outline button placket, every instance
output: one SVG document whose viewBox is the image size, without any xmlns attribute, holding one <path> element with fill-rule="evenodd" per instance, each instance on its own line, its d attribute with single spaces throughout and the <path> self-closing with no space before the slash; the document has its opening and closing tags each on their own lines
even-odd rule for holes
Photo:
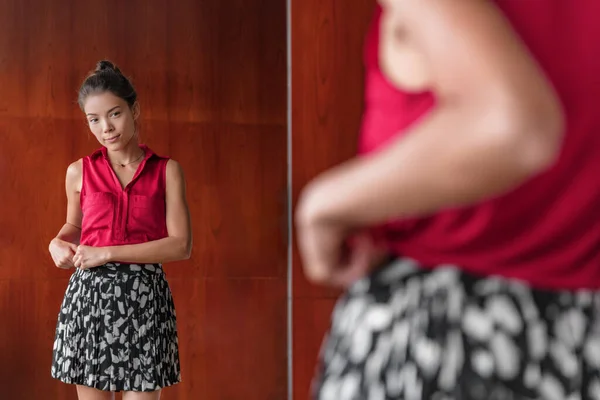
<svg viewBox="0 0 600 400">
<path fill-rule="evenodd" d="M 123 239 L 122 228 L 122 220 L 121 216 L 123 207 L 122 203 L 122 199 L 120 195 L 117 198 L 117 202 L 116 219 L 115 217 L 116 223 L 115 235 L 119 241 Z"/>
<path fill-rule="evenodd" d="M 117 198 L 117 202 L 115 216 L 113 220 L 115 225 L 113 231 L 113 236 L 120 241 L 124 241 L 126 236 L 127 219 L 129 214 L 129 205 L 130 189 L 137 179 L 143 170 L 150 155 L 147 154 L 138 167 L 131 181 L 123 188 L 114 170 L 113 170 L 107 157 L 105 155 L 105 164 L 112 177 L 116 188 Z"/>
<path fill-rule="evenodd" d="M 122 228 L 122 238 L 124 241 L 125 237 L 125 232 L 127 225 L 127 220 L 129 209 L 129 187 L 127 187 L 122 193 L 122 199 L 123 205 L 121 214 Z"/>
</svg>

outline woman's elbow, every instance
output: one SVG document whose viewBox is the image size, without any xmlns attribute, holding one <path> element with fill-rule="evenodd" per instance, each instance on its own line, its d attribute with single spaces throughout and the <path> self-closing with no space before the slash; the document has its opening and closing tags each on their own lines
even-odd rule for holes
<svg viewBox="0 0 600 400">
<path fill-rule="evenodd" d="M 183 254 L 185 260 L 189 259 L 191 258 L 192 250 L 192 243 L 191 239 L 186 241 Z"/>
<path fill-rule="evenodd" d="M 530 134 L 526 136 L 521 154 L 521 160 L 524 170 L 533 174 L 544 172 L 553 166 L 558 160 L 561 153 L 565 129 L 565 125 L 564 114 L 560 111 L 537 115 L 534 119 L 538 120 L 529 124 Z"/>
<path fill-rule="evenodd" d="M 525 176 L 531 176 L 546 171 L 554 165 L 560 156 L 565 129 L 565 118 L 564 111 L 557 98 L 547 98 L 543 101 L 539 101 L 535 107 L 528 107 L 521 102 L 520 107 L 506 113 L 503 118 L 507 123 L 502 136 L 508 139 L 505 143 L 507 148 L 507 155 L 511 160 L 516 170 Z"/>
<path fill-rule="evenodd" d="M 192 251 L 192 242 L 191 238 L 181 238 L 180 241 L 178 248 L 179 260 L 186 260 L 190 259 Z"/>
</svg>

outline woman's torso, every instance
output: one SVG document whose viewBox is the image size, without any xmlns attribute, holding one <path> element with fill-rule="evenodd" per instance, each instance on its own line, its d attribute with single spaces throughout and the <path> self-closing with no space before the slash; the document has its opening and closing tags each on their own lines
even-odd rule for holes
<svg viewBox="0 0 600 400">
<path fill-rule="evenodd" d="M 495 274 L 526 280 L 535 286 L 554 288 L 600 287 L 600 187 L 596 173 L 600 168 L 600 115 L 595 104 L 600 95 L 600 52 L 596 48 L 600 35 L 600 3 L 593 0 L 566 2 L 555 0 L 500 0 L 496 2 L 539 62 L 556 88 L 564 105 L 567 118 L 566 138 L 560 159 L 553 168 L 503 196 L 469 207 L 443 211 L 428 217 L 390 222 L 376 231 L 387 244 L 397 252 L 428 265 L 452 263 L 472 272 L 486 275 Z M 407 93 L 394 88 L 383 75 L 378 63 L 379 23 L 379 9 L 366 41 L 365 55 L 366 71 L 365 103 L 360 146 L 360 153 L 374 152 L 402 134 L 436 105 L 432 93 Z"/>
<path fill-rule="evenodd" d="M 166 225 L 166 165 L 169 159 L 157 155 L 146 146 L 140 145 L 146 154 L 129 183 L 124 187 L 109 162 L 105 148 L 99 149 L 91 155 L 82 159 L 82 184 L 80 198 L 83 217 L 82 221 L 81 244 L 96 247 L 136 244 L 161 239 L 168 235 Z M 129 177 L 125 174 L 120 178 L 126 182 Z"/>
</svg>

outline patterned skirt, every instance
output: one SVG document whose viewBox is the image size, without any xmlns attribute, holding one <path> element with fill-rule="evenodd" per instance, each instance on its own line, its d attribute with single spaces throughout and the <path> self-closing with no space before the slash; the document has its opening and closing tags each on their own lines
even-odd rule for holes
<svg viewBox="0 0 600 400">
<path fill-rule="evenodd" d="M 175 309 L 170 289 L 160 264 L 109 264 L 87 270 L 76 270 L 71 277 L 59 312 L 53 351 L 51 376 L 66 383 L 87 386 L 106 391 L 154 391 L 181 381 Z"/>
<path fill-rule="evenodd" d="M 389 400 L 393 399 L 436 400 L 513 400 L 517 399 L 572 400 L 600 399 L 600 291 L 549 291 L 535 290 L 519 282 L 496 277 L 481 278 L 469 275 L 451 266 L 441 266 L 432 270 L 424 270 L 412 260 L 398 259 L 354 284 L 338 302 L 333 313 L 331 328 L 323 344 L 318 370 L 312 386 L 313 399 L 322 400 Z"/>
</svg>

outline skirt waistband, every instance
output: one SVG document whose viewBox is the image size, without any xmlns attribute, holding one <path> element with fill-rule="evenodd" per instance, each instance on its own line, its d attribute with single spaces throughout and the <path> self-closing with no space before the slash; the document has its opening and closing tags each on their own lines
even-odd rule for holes
<svg viewBox="0 0 600 400">
<path fill-rule="evenodd" d="M 81 275 L 85 275 L 89 274 L 105 276 L 132 275 L 141 275 L 164 274 L 162 264 L 158 263 L 148 264 L 139 264 L 117 263 L 108 263 L 101 266 L 82 270 L 83 269 L 77 269 L 74 274 Z"/>
</svg>

